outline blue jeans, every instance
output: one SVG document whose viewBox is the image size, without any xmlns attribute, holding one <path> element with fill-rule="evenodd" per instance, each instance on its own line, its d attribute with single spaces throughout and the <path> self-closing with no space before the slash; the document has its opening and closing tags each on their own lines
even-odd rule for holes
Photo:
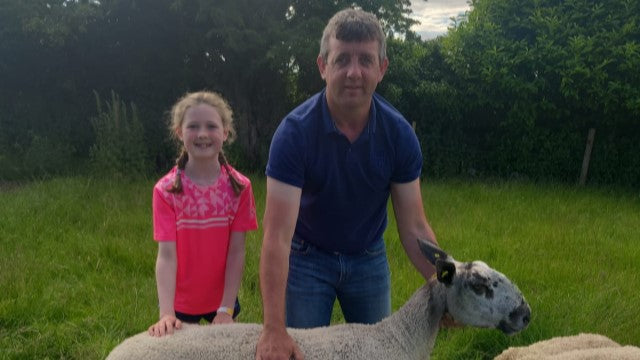
<svg viewBox="0 0 640 360">
<path fill-rule="evenodd" d="M 390 275 L 384 241 L 380 240 L 360 254 L 348 255 L 324 251 L 295 237 L 292 241 L 286 297 L 286 319 L 288 327 L 299 328 L 309 328 L 329 325 L 335 300 L 339 301 L 346 322 L 365 323 L 369 324 L 378 322 L 391 313 L 390 286 Z"/>
</svg>

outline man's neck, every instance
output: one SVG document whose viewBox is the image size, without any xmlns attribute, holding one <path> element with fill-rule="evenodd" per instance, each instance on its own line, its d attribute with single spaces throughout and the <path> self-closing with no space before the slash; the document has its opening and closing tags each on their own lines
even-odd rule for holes
<svg viewBox="0 0 640 360">
<path fill-rule="evenodd" d="M 355 109 L 348 109 L 348 110 L 332 108 L 329 103 L 329 109 L 331 117 L 337 129 L 346 136 L 352 144 L 360 135 L 366 126 L 369 120 L 369 115 L 370 107 L 366 107 Z"/>
</svg>

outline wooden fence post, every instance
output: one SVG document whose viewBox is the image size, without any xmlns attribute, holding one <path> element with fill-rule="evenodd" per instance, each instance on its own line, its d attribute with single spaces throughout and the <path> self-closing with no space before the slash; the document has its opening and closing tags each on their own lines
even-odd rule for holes
<svg viewBox="0 0 640 360">
<path fill-rule="evenodd" d="M 586 146 L 583 159 L 581 173 L 579 181 L 579 186 L 585 186 L 587 176 L 590 159 L 595 135 L 595 129 L 590 127 L 588 134 Z"/>
</svg>

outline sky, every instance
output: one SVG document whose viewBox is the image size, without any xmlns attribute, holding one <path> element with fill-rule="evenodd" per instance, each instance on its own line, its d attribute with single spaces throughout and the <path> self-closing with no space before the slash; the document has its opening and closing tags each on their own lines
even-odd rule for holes
<svg viewBox="0 0 640 360">
<path fill-rule="evenodd" d="M 450 18 L 462 14 L 469 9 L 469 5 L 467 4 L 467 0 L 411 0 L 413 14 L 410 16 L 422 23 L 411 28 L 419 34 L 423 40 L 427 40 L 446 34 L 448 26 L 452 24 Z"/>
</svg>

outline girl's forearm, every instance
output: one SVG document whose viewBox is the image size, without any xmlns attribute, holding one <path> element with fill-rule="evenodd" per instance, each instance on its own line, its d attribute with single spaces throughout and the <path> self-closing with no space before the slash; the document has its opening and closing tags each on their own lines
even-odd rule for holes
<svg viewBox="0 0 640 360">
<path fill-rule="evenodd" d="M 175 246 L 175 242 L 171 242 L 169 243 L 160 243 L 158 255 L 156 263 L 156 276 L 159 307 L 159 317 L 161 318 L 166 315 L 175 316 L 174 303 L 176 284 L 177 260 Z"/>
<path fill-rule="evenodd" d="M 225 283 L 222 301 L 220 306 L 224 306 L 233 309 L 236 298 L 237 298 L 242 279 L 244 269 L 245 257 L 245 232 L 232 232 L 227 256 L 227 260 L 225 274 Z"/>
</svg>

